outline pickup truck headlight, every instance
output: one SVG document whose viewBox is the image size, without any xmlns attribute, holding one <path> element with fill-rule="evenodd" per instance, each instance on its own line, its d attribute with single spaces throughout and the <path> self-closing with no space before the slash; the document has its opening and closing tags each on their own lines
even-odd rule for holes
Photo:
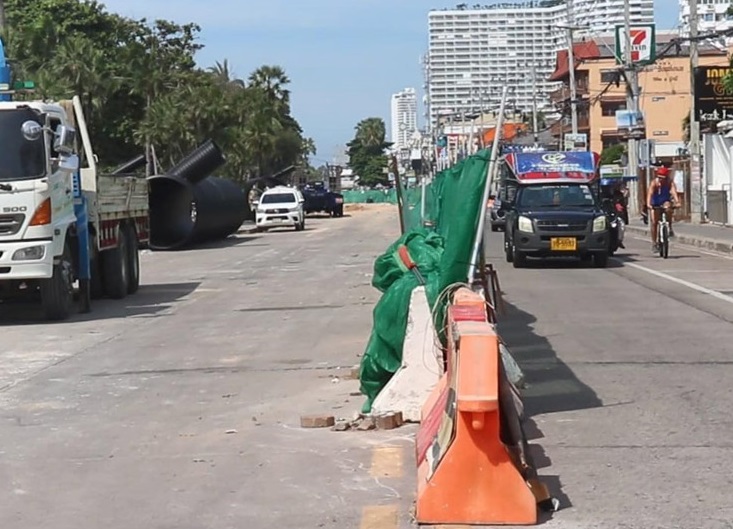
<svg viewBox="0 0 733 529">
<path fill-rule="evenodd" d="M 534 230 L 532 221 L 530 218 L 523 216 L 518 216 L 518 230 L 527 233 L 534 233 Z"/>
<path fill-rule="evenodd" d="M 593 232 L 600 232 L 606 230 L 608 225 L 606 215 L 600 216 L 595 218 L 593 222 Z"/>
<path fill-rule="evenodd" d="M 45 246 L 32 246 L 25 248 L 19 249 L 15 251 L 12 257 L 12 261 L 25 261 L 38 260 L 42 259 L 45 255 Z"/>
</svg>

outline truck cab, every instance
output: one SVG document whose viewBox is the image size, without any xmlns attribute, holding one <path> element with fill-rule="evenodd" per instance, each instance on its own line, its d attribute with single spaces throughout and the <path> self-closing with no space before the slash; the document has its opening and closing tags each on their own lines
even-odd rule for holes
<svg viewBox="0 0 733 529">
<path fill-rule="evenodd" d="M 542 258 L 555 257 L 576 257 L 586 260 L 592 260 L 596 267 L 606 267 L 608 262 L 610 241 L 608 218 L 598 198 L 598 154 L 590 152 L 528 152 L 506 154 L 501 161 L 500 175 L 506 194 L 501 206 L 505 211 L 506 221 L 504 244 L 506 260 L 518 268 L 525 266 L 528 257 Z"/>
</svg>

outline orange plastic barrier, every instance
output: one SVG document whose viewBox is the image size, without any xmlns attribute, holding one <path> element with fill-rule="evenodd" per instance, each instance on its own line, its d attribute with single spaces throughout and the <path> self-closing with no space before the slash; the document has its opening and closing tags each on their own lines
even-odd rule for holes
<svg viewBox="0 0 733 529">
<path fill-rule="evenodd" d="M 456 292 L 448 312 L 448 369 L 423 408 L 423 420 L 416 441 L 416 452 L 418 468 L 418 490 L 416 508 L 417 522 L 422 524 L 527 525 L 537 523 L 537 501 L 500 437 L 500 420 L 499 389 L 500 365 L 499 340 L 487 318 L 483 298 L 464 288 Z"/>
</svg>

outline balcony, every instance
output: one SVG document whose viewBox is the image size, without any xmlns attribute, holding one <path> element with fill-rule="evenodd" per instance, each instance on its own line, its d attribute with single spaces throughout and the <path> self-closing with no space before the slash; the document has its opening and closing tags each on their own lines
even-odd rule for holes
<svg viewBox="0 0 733 529">
<path fill-rule="evenodd" d="M 563 85 L 563 86 L 549 93 L 549 97 L 552 103 L 555 104 L 561 103 L 570 99 L 571 94 L 570 87 Z M 587 96 L 589 93 L 588 85 L 584 83 L 582 84 L 576 84 L 576 90 L 577 96 L 580 97 Z"/>
<path fill-rule="evenodd" d="M 550 130 L 551 134 L 555 137 L 558 137 L 564 134 L 572 133 L 571 117 L 565 117 L 562 119 L 557 121 L 551 125 Z M 578 117 L 578 133 L 590 133 L 590 127 L 589 116 L 581 114 Z"/>
</svg>

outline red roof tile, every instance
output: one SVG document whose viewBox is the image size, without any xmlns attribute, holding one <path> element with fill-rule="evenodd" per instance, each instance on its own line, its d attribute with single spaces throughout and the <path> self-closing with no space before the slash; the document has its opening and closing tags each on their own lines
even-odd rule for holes
<svg viewBox="0 0 733 529">
<path fill-rule="evenodd" d="M 574 62 L 575 70 L 585 60 L 589 59 L 600 58 L 601 54 L 597 44 L 593 41 L 584 41 L 574 43 L 573 48 Z M 569 75 L 569 69 L 568 50 L 559 50 L 556 56 L 556 68 L 549 78 L 548 81 L 560 81 Z"/>
</svg>

